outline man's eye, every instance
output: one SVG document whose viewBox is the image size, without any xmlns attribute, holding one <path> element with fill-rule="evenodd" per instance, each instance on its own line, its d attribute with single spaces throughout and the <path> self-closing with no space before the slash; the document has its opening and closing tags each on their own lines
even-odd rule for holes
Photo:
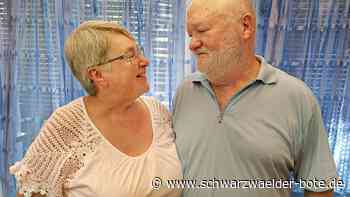
<svg viewBox="0 0 350 197">
<path fill-rule="evenodd" d="M 202 33 L 208 31 L 208 29 L 206 28 L 201 28 L 197 30 L 198 32 Z"/>
</svg>

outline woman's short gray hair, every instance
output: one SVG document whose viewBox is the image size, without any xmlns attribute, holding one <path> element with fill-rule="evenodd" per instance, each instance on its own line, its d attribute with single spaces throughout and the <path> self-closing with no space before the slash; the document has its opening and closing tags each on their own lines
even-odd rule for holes
<svg viewBox="0 0 350 197">
<path fill-rule="evenodd" d="M 113 33 L 125 35 L 127 37 L 134 40 L 133 36 L 124 28 L 115 22 L 105 21 L 88 21 L 83 23 L 71 33 L 68 37 L 65 42 L 64 51 L 66 59 L 74 75 L 80 82 L 89 95 L 96 95 L 96 89 L 94 85 L 88 77 L 87 69 L 92 66 L 98 65 L 102 62 L 106 61 L 107 50 L 108 51 L 110 47 L 110 42 L 108 36 L 109 33 Z"/>
</svg>

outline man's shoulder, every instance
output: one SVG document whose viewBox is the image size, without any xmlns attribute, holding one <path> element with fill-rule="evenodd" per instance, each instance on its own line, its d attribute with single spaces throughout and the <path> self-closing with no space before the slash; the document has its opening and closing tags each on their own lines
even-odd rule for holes
<svg viewBox="0 0 350 197">
<path fill-rule="evenodd" d="M 190 74 L 186 76 L 185 76 L 181 83 L 180 83 L 178 87 L 179 87 L 179 89 L 187 87 L 190 88 L 188 87 L 193 87 L 193 85 L 195 82 L 199 82 L 203 80 L 205 80 L 205 76 L 201 73 L 199 72 L 195 72 Z"/>
<path fill-rule="evenodd" d="M 282 83 L 281 85 L 288 86 L 293 86 L 291 87 L 300 86 L 304 88 L 307 88 L 307 85 L 300 79 L 284 71 L 279 68 L 274 67 L 275 70 L 276 68 L 276 72 L 278 79 L 278 81 Z"/>
<path fill-rule="evenodd" d="M 298 78 L 278 68 L 273 68 L 276 69 L 276 72 L 278 80 L 277 86 L 281 92 L 281 96 L 283 94 L 289 98 L 292 99 L 296 99 L 300 101 L 300 99 L 305 100 L 303 101 L 308 100 L 313 103 L 316 102 L 315 96 L 314 95 L 312 91 L 305 82 Z"/>
</svg>

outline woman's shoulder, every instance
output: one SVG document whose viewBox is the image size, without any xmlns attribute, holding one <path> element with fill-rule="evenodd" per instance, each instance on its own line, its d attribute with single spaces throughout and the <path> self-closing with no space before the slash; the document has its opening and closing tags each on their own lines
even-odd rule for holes
<svg viewBox="0 0 350 197">
<path fill-rule="evenodd" d="M 82 138 L 87 135 L 85 135 L 87 122 L 86 118 L 82 104 L 82 98 L 78 98 L 65 105 L 62 106 L 56 109 L 51 115 L 44 123 L 39 131 L 37 136 L 31 145 L 28 151 L 36 151 L 40 150 L 41 153 L 45 152 L 49 153 L 54 154 L 58 152 L 69 152 L 74 144 L 74 143 L 78 142 L 82 142 Z M 31 147 L 36 147 L 34 149 Z"/>
<path fill-rule="evenodd" d="M 56 109 L 45 123 L 42 128 L 39 135 L 49 136 L 58 139 L 59 142 L 69 147 L 74 147 L 80 144 L 86 143 L 91 144 L 90 141 L 98 141 L 99 136 L 96 132 L 92 126 L 86 113 L 85 106 L 83 101 L 83 97 L 80 97 L 63 106 Z"/>
<path fill-rule="evenodd" d="M 21 193 L 28 193 L 29 196 L 32 192 L 42 192 L 51 196 L 62 196 L 62 191 L 63 185 L 69 177 L 74 177 L 74 174 L 81 168 L 86 156 L 90 153 L 94 151 L 97 143 L 99 143 L 99 135 L 94 134 L 93 130 L 89 129 L 86 118 L 81 97 L 61 107 L 57 108 L 43 125 L 38 135 L 28 149 L 23 159 L 10 168 L 11 174 L 15 175 Z"/>
<path fill-rule="evenodd" d="M 154 97 L 146 96 L 142 96 L 141 99 L 146 103 L 153 118 L 157 123 L 162 124 L 166 123 L 166 124 L 170 123 L 171 119 L 171 115 L 166 105 L 158 100 Z"/>
<path fill-rule="evenodd" d="M 58 108 L 57 108 L 45 122 L 42 128 L 47 128 L 47 126 L 51 127 L 54 126 L 58 131 L 56 132 L 77 132 L 82 130 L 87 121 L 87 118 L 85 114 L 83 102 L 83 98 L 81 97 L 79 98 L 74 100 L 69 103 Z"/>
<path fill-rule="evenodd" d="M 66 117 L 67 118 L 73 118 L 75 119 L 83 116 L 84 114 L 83 97 L 80 97 L 62 106 L 57 108 L 52 114 L 51 117 L 54 116 L 60 115 L 64 116 L 62 118 Z M 76 116 L 79 115 L 79 117 Z"/>
<path fill-rule="evenodd" d="M 162 113 L 169 114 L 169 111 L 165 103 L 163 103 L 154 97 L 152 96 L 142 96 L 141 98 L 148 106 L 154 113 Z"/>
</svg>

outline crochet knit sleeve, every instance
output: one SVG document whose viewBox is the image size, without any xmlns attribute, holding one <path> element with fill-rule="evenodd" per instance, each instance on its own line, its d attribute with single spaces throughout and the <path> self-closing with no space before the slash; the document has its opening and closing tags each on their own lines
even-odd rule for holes
<svg viewBox="0 0 350 197">
<path fill-rule="evenodd" d="M 63 197 L 64 195 L 63 189 L 68 180 L 73 178 L 74 174 L 82 167 L 84 166 L 83 160 L 86 155 L 93 150 L 93 136 L 88 133 L 82 123 L 84 118 L 79 108 L 73 106 L 68 109 L 67 108 L 61 108 L 55 111 L 51 117 L 46 122 L 41 129 L 38 136 L 30 146 L 23 159 L 10 167 L 10 173 L 16 177 L 18 192 L 28 197 L 32 196 L 32 193 L 37 193 L 51 197 Z"/>
</svg>

